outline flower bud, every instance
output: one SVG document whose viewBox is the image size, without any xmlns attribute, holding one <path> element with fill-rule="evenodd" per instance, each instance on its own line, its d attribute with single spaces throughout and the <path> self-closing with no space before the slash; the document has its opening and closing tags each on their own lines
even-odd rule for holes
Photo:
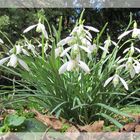
<svg viewBox="0 0 140 140">
<path fill-rule="evenodd" d="M 135 50 L 134 49 L 134 45 L 135 44 L 131 43 L 130 53 L 131 57 L 133 55 Z"/>
<path fill-rule="evenodd" d="M 137 22 L 135 20 L 133 27 L 133 28 L 137 28 Z"/>
</svg>

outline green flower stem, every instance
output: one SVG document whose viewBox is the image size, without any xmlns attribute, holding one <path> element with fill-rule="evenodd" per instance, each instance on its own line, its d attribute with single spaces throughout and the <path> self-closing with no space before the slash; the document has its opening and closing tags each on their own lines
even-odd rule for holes
<svg viewBox="0 0 140 140">
<path fill-rule="evenodd" d="M 43 33 L 42 36 L 42 59 L 45 60 L 45 56 L 44 51 L 45 47 L 44 40 L 45 39 Z"/>
</svg>

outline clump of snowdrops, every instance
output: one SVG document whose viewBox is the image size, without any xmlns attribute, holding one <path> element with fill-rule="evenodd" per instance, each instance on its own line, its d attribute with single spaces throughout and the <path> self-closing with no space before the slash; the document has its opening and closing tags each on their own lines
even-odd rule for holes
<svg viewBox="0 0 140 140">
<path fill-rule="evenodd" d="M 39 105 L 58 117 L 62 117 L 71 121 L 81 124 L 86 124 L 103 117 L 114 123 L 119 127 L 123 126 L 111 116 L 115 113 L 125 116 L 130 116 L 116 109 L 122 106 L 122 102 L 125 106 L 124 101 L 140 90 L 135 88 L 136 91 L 131 91 L 131 86 L 139 76 L 140 70 L 139 54 L 140 50 L 136 45 L 140 38 L 140 29 L 138 29 L 136 21 L 131 20 L 126 30 L 125 30 L 114 42 L 108 34 L 106 41 L 102 42 L 100 41 L 107 24 L 100 30 L 94 27 L 85 25 L 84 20 L 82 20 L 82 13 L 74 28 L 66 38 L 61 39 L 62 21 L 61 17 L 58 30 L 53 25 L 52 27 L 53 31 L 44 16 L 40 18 L 38 23 L 27 28 L 23 32 L 25 35 L 32 30 L 36 30 L 39 34 L 41 38 L 29 40 L 25 37 L 22 41 L 17 42 L 6 55 L 8 56 L 0 60 L 0 66 L 7 65 L 6 69 L 11 72 L 15 71 L 17 75 L 21 77 L 22 81 L 15 83 L 23 86 L 23 90 L 25 94 L 18 94 L 22 97 L 26 97 L 29 101 Z M 124 49 L 123 54 L 119 55 L 121 50 Z M 127 29 L 133 25 L 133 29 L 129 30 Z M 129 40 L 124 38 L 129 35 Z M 46 28 L 44 23 L 48 23 Z M 30 88 L 34 86 L 34 90 Z M 18 93 L 18 89 L 14 89 Z M 123 47 L 127 45 L 126 49 Z"/>
</svg>

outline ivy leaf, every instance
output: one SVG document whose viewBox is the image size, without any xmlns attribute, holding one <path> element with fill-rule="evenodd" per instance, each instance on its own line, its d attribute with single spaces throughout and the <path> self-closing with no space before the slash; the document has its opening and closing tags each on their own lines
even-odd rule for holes
<svg viewBox="0 0 140 140">
<path fill-rule="evenodd" d="M 24 123 L 24 122 L 26 118 L 24 117 L 13 114 L 9 115 L 4 119 L 6 120 L 3 122 L 9 126 L 19 126 Z"/>
</svg>

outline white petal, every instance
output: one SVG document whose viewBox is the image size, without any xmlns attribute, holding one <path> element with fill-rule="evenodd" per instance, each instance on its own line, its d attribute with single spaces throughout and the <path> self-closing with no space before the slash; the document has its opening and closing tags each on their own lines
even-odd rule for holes
<svg viewBox="0 0 140 140">
<path fill-rule="evenodd" d="M 70 60 L 68 63 L 67 67 L 67 71 L 72 71 L 76 66 L 76 61 L 74 60 Z"/>
<path fill-rule="evenodd" d="M 134 28 L 132 34 L 133 39 L 134 38 L 138 37 L 139 34 L 140 36 L 140 29 Z"/>
<path fill-rule="evenodd" d="M 124 79 L 119 76 L 120 81 L 121 81 L 124 86 L 126 90 L 128 90 L 128 86 Z"/>
<path fill-rule="evenodd" d="M 0 60 L 0 65 L 2 65 L 6 62 L 7 62 L 10 57 L 7 57 Z"/>
<path fill-rule="evenodd" d="M 81 61 L 79 61 L 79 64 L 78 64 L 80 68 L 84 70 L 86 73 L 90 73 L 90 70 L 88 66 L 85 62 Z"/>
<path fill-rule="evenodd" d="M 15 68 L 17 64 L 18 59 L 16 55 L 14 54 L 13 53 L 10 57 L 10 62 L 9 60 L 8 66 L 14 67 Z"/>
<path fill-rule="evenodd" d="M 113 80 L 114 76 L 113 76 L 109 78 L 105 81 L 104 86 L 105 87 Z"/>
<path fill-rule="evenodd" d="M 88 46 L 91 45 L 90 41 L 85 38 L 82 38 L 81 41 L 84 46 Z"/>
<path fill-rule="evenodd" d="M 86 34 L 86 38 L 90 41 L 92 41 L 92 39 L 88 36 Z"/>
<path fill-rule="evenodd" d="M 91 26 L 83 26 L 89 30 L 93 31 L 94 32 L 99 32 L 99 30 Z"/>
<path fill-rule="evenodd" d="M 96 49 L 97 49 L 96 44 L 94 44 L 89 46 L 88 45 L 88 49 L 92 52 Z"/>
<path fill-rule="evenodd" d="M 67 67 L 69 62 L 64 63 L 62 66 L 61 66 L 59 70 L 59 74 L 63 74 L 67 69 Z"/>
<path fill-rule="evenodd" d="M 127 58 L 123 58 L 121 59 L 116 63 L 119 64 L 125 61 L 126 59 Z"/>
<path fill-rule="evenodd" d="M 24 55 L 30 56 L 30 54 L 24 49 L 22 49 L 23 54 L 26 54 Z"/>
<path fill-rule="evenodd" d="M 128 48 L 124 50 L 123 53 L 123 54 L 129 51 L 131 49 L 129 48 Z"/>
<path fill-rule="evenodd" d="M 130 30 L 128 31 L 127 31 L 121 34 L 118 38 L 119 40 L 123 38 L 125 36 L 132 32 L 134 30 Z"/>
<path fill-rule="evenodd" d="M 55 49 L 55 58 L 59 57 L 62 52 L 62 47 L 59 47 Z"/>
<path fill-rule="evenodd" d="M 65 56 L 71 49 L 73 47 L 69 47 L 65 49 L 60 56 L 61 57 Z"/>
<path fill-rule="evenodd" d="M 138 75 L 140 72 L 140 65 L 136 65 L 138 66 L 134 66 L 135 71 Z"/>
<path fill-rule="evenodd" d="M 127 65 L 123 64 L 119 66 L 118 65 L 117 70 L 127 67 L 125 66 Z"/>
<path fill-rule="evenodd" d="M 22 60 L 18 58 L 18 61 L 21 66 L 26 70 L 29 71 L 30 70 L 27 64 Z"/>
<path fill-rule="evenodd" d="M 130 70 L 130 74 L 131 78 L 135 78 L 134 77 L 136 73 L 135 68 L 133 66 Z"/>
<path fill-rule="evenodd" d="M 32 25 L 27 28 L 23 31 L 23 33 L 27 33 L 28 32 L 37 26 L 37 23 L 36 25 Z"/>
<path fill-rule="evenodd" d="M 136 51 L 140 53 L 140 49 L 135 47 L 135 50 L 138 50 Z"/>
<path fill-rule="evenodd" d="M 78 46 L 86 52 L 89 53 L 91 53 L 90 49 L 84 46 Z"/>
<path fill-rule="evenodd" d="M 90 32 L 86 30 L 84 30 L 87 35 L 91 40 L 92 38 L 92 36 Z"/>
<path fill-rule="evenodd" d="M 57 45 L 58 46 L 63 46 L 68 43 L 73 39 L 72 37 L 68 37 L 60 41 Z"/>
<path fill-rule="evenodd" d="M 105 48 L 101 46 L 98 47 L 104 51 L 104 52 L 109 53 L 109 51 Z"/>
<path fill-rule="evenodd" d="M 113 41 L 111 41 L 114 46 L 118 47 L 117 43 Z"/>
<path fill-rule="evenodd" d="M 2 39 L 0 37 L 0 43 L 3 44 L 4 43 Z"/>
<path fill-rule="evenodd" d="M 42 30 L 43 34 L 46 39 L 48 39 L 48 34 L 46 30 L 44 30 L 46 29 Z"/>
<path fill-rule="evenodd" d="M 16 54 L 20 54 L 22 50 L 21 46 L 19 45 L 14 46 L 16 47 Z"/>
</svg>

